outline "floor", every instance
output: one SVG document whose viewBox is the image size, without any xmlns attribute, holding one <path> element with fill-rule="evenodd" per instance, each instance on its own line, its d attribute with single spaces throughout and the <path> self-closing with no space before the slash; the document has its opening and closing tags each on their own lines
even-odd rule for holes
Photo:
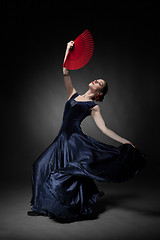
<svg viewBox="0 0 160 240">
<path fill-rule="evenodd" d="M 149 179 L 140 176 L 135 179 L 122 183 L 98 183 L 96 182 L 99 188 L 104 191 L 105 195 L 101 198 L 100 197 L 94 207 L 95 214 L 94 214 L 92 219 L 86 219 L 82 221 L 77 221 L 69 223 L 60 223 L 51 218 L 41 216 L 35 217 L 28 216 L 26 213 L 30 208 L 31 188 L 30 184 L 21 183 L 14 183 L 1 187 L 0 212 L 1 212 L 0 233 L 0 239 L 6 240 L 11 239 L 19 240 L 37 239 L 50 240 L 48 239 L 56 240 L 61 239 L 65 240 L 72 239 L 80 240 L 91 239 L 123 240 L 128 239 L 151 239 L 153 240 L 160 239 L 160 193 L 158 183 L 156 179 L 152 179 L 152 183 Z"/>
</svg>

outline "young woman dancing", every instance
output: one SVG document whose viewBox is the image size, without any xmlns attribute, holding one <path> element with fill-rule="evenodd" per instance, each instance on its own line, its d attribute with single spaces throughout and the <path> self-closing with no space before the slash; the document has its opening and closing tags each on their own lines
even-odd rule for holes
<svg viewBox="0 0 160 240">
<path fill-rule="evenodd" d="M 101 114 L 100 108 L 95 101 L 102 101 L 108 90 L 108 86 L 106 81 L 102 79 L 93 80 L 89 85 L 89 89 L 82 95 L 78 94 L 72 84 L 71 78 L 68 70 L 63 67 L 64 82 L 68 98 L 65 106 L 62 125 L 57 136 L 51 144 L 34 163 L 32 169 L 32 190 L 33 194 L 31 202 L 32 210 L 28 212 L 28 215 L 35 216 L 40 215 L 51 216 L 62 219 L 70 219 L 81 216 L 87 216 L 92 213 L 92 204 L 96 202 L 98 196 L 102 196 L 104 193 L 99 191 L 94 181 L 95 180 L 103 182 L 122 182 L 132 178 L 143 168 L 146 161 L 146 156 L 139 150 L 128 140 L 120 136 L 106 126 Z M 91 137 L 83 134 L 80 124 L 85 118 L 91 115 L 97 126 L 104 134 L 120 143 L 118 147 L 102 143 Z M 74 42 L 70 41 L 67 45 L 64 62 L 70 48 L 74 47 Z"/>
</svg>

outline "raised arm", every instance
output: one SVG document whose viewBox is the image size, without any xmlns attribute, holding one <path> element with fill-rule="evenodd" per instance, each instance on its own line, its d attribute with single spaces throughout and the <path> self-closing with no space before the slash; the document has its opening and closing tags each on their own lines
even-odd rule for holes
<svg viewBox="0 0 160 240">
<path fill-rule="evenodd" d="M 135 149 L 135 147 L 131 142 L 124 138 L 118 135 L 110 129 L 108 128 L 107 127 L 102 117 L 99 106 L 97 104 L 96 106 L 92 108 L 91 114 L 95 122 L 98 127 L 104 134 L 113 139 L 123 144 L 131 144 Z"/>
<path fill-rule="evenodd" d="M 64 67 L 63 66 L 63 70 L 64 82 L 65 86 L 68 98 L 70 98 L 75 92 L 76 94 L 76 91 L 73 86 L 72 83 L 71 78 L 69 72 L 69 70 Z M 74 46 L 74 42 L 72 41 L 71 41 L 67 44 L 66 53 L 65 51 L 64 63 L 65 61 L 70 49 Z"/>
</svg>

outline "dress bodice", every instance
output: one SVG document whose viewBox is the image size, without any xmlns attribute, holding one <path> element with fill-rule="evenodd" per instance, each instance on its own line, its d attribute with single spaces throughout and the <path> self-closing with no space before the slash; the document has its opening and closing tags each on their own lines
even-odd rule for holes
<svg viewBox="0 0 160 240">
<path fill-rule="evenodd" d="M 73 132 L 82 133 L 81 127 L 80 126 L 81 122 L 88 116 L 91 114 L 91 108 L 95 106 L 97 104 L 93 101 L 76 101 L 75 98 L 79 95 L 76 91 L 75 95 L 74 93 L 71 98 L 66 102 L 63 117 L 63 121 L 60 129 L 59 134 L 62 132 L 66 132 L 67 136 L 70 137 L 70 136 Z"/>
</svg>

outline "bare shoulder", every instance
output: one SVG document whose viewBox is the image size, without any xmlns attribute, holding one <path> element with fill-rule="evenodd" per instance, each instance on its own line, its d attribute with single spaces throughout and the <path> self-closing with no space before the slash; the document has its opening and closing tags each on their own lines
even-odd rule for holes
<svg viewBox="0 0 160 240">
<path fill-rule="evenodd" d="M 74 87 L 73 90 L 71 94 L 70 95 L 69 97 L 68 95 L 68 100 L 77 92 Z"/>
<path fill-rule="evenodd" d="M 94 105 L 96 106 L 92 107 L 92 111 L 97 112 L 95 111 L 100 111 L 100 109 L 99 105 Z"/>
<path fill-rule="evenodd" d="M 100 107 L 97 105 L 95 105 L 95 106 L 91 108 L 91 114 L 93 117 L 99 113 L 100 113 Z"/>
</svg>

